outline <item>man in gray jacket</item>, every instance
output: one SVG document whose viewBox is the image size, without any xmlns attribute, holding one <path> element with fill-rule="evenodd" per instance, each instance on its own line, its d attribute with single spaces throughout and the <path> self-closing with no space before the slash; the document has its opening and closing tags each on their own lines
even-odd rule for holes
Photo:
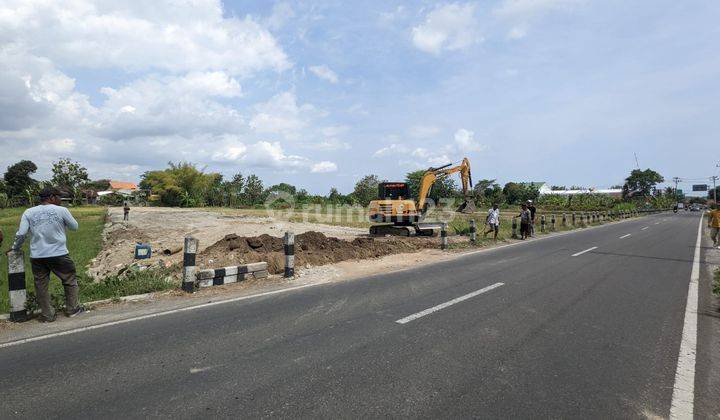
<svg viewBox="0 0 720 420">
<path fill-rule="evenodd" d="M 64 287 L 66 304 L 66 315 L 72 317 L 82 313 L 84 309 L 78 302 L 78 288 L 75 265 L 70 257 L 66 244 L 66 238 L 65 229 L 78 230 L 78 224 L 67 208 L 61 207 L 60 192 L 54 188 L 44 188 L 40 193 L 41 204 L 26 210 L 22 215 L 20 225 L 13 244 L 11 250 L 16 252 L 20 249 L 28 234 L 31 236 L 30 247 L 30 255 L 37 299 L 42 312 L 41 322 L 53 322 L 56 318 L 56 313 L 52 306 L 48 289 L 51 271 L 61 280 Z"/>
</svg>

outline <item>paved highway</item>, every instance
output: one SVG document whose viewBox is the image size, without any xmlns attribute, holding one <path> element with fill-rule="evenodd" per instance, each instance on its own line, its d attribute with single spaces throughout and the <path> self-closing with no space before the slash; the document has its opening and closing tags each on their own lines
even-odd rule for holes
<svg viewBox="0 0 720 420">
<path fill-rule="evenodd" d="M 151 416 L 194 418 L 201 416 L 254 417 L 309 417 L 320 418 L 400 416 L 418 417 L 587 418 L 669 417 L 699 225 L 698 214 L 657 215 L 479 253 L 420 269 L 297 290 L 0 348 L 1 417 L 45 418 L 78 417 L 132 418 Z"/>
</svg>

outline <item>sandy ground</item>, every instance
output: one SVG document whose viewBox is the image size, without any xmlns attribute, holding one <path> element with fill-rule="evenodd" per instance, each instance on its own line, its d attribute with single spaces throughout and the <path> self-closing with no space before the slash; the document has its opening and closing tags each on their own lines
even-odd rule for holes
<svg viewBox="0 0 720 420">
<path fill-rule="evenodd" d="M 329 236 L 345 239 L 351 239 L 367 233 L 366 229 L 298 222 L 291 222 L 264 217 L 230 214 L 200 209 L 186 209 L 145 207 L 147 208 L 132 208 L 129 222 L 123 222 L 122 208 L 109 208 L 109 220 L 104 230 L 104 246 L 98 257 L 93 260 L 89 269 L 90 275 L 96 279 L 117 273 L 128 265 L 134 262 L 134 247 L 137 242 L 149 243 L 154 251 L 151 259 L 141 261 L 143 265 L 170 264 L 182 262 L 182 251 L 166 257 L 162 253 L 163 249 L 180 249 L 183 245 L 184 237 L 191 235 L 199 240 L 200 252 L 229 234 L 233 233 L 242 236 L 257 236 L 263 234 L 279 237 L 284 235 L 285 231 L 290 230 L 298 234 L 309 231 L 317 231 Z"/>
</svg>

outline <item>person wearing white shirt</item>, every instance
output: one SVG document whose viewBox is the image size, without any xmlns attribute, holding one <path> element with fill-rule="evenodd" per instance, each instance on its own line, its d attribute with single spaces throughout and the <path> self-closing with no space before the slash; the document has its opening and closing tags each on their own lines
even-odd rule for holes
<svg viewBox="0 0 720 420">
<path fill-rule="evenodd" d="M 497 241 L 499 232 L 500 217 L 500 213 L 497 204 L 493 204 L 492 208 L 490 209 L 486 218 L 486 223 L 488 227 L 488 230 L 484 232 L 484 237 L 486 237 L 488 233 L 494 232 L 494 240 Z"/>
</svg>

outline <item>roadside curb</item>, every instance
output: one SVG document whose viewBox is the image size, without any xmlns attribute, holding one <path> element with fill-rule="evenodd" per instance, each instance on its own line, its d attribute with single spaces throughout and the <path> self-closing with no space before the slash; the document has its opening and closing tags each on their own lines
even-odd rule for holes
<svg viewBox="0 0 720 420">
<path fill-rule="evenodd" d="M 132 302 L 137 301 L 146 300 L 153 297 L 156 292 L 151 292 L 143 294 L 132 295 L 115 298 L 111 298 L 94 301 L 84 303 L 82 304 L 88 306 L 101 305 L 116 302 Z M 8 320 L 11 318 L 9 313 L 4 314 L 0 314 L 0 320 Z M 34 314 L 39 314 L 40 310 L 36 310 L 31 313 Z"/>
</svg>

